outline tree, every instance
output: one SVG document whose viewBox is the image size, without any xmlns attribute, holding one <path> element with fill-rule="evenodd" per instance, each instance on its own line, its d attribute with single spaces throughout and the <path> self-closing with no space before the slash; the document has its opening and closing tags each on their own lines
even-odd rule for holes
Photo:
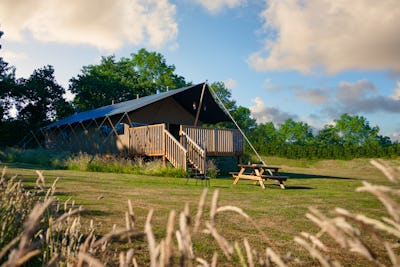
<svg viewBox="0 0 400 267">
<path fill-rule="evenodd" d="M 27 79 L 20 79 L 18 83 L 18 89 L 15 95 L 17 98 L 18 119 L 23 121 L 33 129 L 38 128 L 52 121 L 60 118 L 73 112 L 72 108 L 63 97 L 65 93 L 65 89 L 56 82 L 54 75 L 54 70 L 52 66 L 49 65 L 42 68 L 35 70 L 31 76 Z"/>
<path fill-rule="evenodd" d="M 132 54 L 130 58 L 122 58 L 117 61 L 114 56 L 102 57 L 100 65 L 91 65 L 82 67 L 82 73 L 70 80 L 70 91 L 75 94 L 74 105 L 80 111 L 84 111 L 111 104 L 112 100 L 119 102 L 135 99 L 136 95 L 144 96 L 154 94 L 158 90 L 162 91 L 183 87 L 187 85 L 184 78 L 174 73 L 175 69 L 174 65 L 167 65 L 165 59 L 161 54 L 154 52 L 149 52 L 142 48 L 137 54 Z"/>
<path fill-rule="evenodd" d="M 377 145 L 379 140 L 378 135 L 379 131 L 379 127 L 370 127 L 369 123 L 365 117 L 361 116 L 351 116 L 345 113 L 337 120 L 335 120 L 335 128 L 338 134 L 342 140 L 344 145 L 353 145 L 357 146 L 368 145 Z"/>
<path fill-rule="evenodd" d="M 116 61 L 114 56 L 107 57 L 102 57 L 100 65 L 94 65 L 84 66 L 82 69 L 82 73 L 70 80 L 69 90 L 76 95 L 73 101 L 74 105 L 78 111 L 84 111 L 111 104 L 112 100 L 119 102 L 128 100 L 134 98 L 135 94 L 140 92 L 136 90 L 138 74 L 134 69 L 131 61 L 127 59 L 121 59 L 120 61 Z"/>
<path fill-rule="evenodd" d="M 230 112 L 232 112 L 236 110 L 237 108 L 236 103 L 237 102 L 233 100 L 232 97 L 231 91 L 227 88 L 223 82 L 215 82 L 209 85 L 210 88 L 213 93 L 216 94 L 221 101 L 225 108 Z"/>
<path fill-rule="evenodd" d="M 317 143 L 325 145 L 341 145 L 343 144 L 343 140 L 340 132 L 339 129 L 332 125 L 325 125 L 319 132 L 316 138 Z"/>
<path fill-rule="evenodd" d="M 251 117 L 251 112 L 248 108 L 240 106 L 237 109 L 232 112 L 232 115 L 235 120 L 239 126 L 245 133 L 249 133 L 250 131 L 255 129 L 256 125 L 256 120 L 252 118 Z"/>
<path fill-rule="evenodd" d="M 149 95 L 154 94 L 157 90 L 162 91 L 166 91 L 169 89 L 174 89 L 186 86 L 187 84 L 184 78 L 174 73 L 175 71 L 175 65 L 167 65 L 166 60 L 162 54 L 155 52 L 150 52 L 143 48 L 138 51 L 138 54 L 131 54 L 133 65 L 138 74 L 138 88 L 143 91 L 144 95 Z"/>
<path fill-rule="evenodd" d="M 272 122 L 269 122 L 265 123 L 257 124 L 256 128 L 254 130 L 251 134 L 251 141 L 259 152 L 270 155 L 276 153 L 276 151 L 278 143 L 278 136 L 277 131 L 273 123 Z"/>
<path fill-rule="evenodd" d="M 281 125 L 278 131 L 278 135 L 282 143 L 301 145 L 305 145 L 310 143 L 312 142 L 314 138 L 313 136 L 311 127 L 306 123 L 302 122 L 297 122 L 290 118 L 289 118 Z"/>
<path fill-rule="evenodd" d="M 0 120 L 9 118 L 9 112 L 11 108 L 13 103 L 12 96 L 15 89 L 15 68 L 11 66 L 0 57 Z M 0 39 L 2 36 L 4 32 L 0 31 Z M 1 43 L 0 48 L 1 50 Z"/>
</svg>

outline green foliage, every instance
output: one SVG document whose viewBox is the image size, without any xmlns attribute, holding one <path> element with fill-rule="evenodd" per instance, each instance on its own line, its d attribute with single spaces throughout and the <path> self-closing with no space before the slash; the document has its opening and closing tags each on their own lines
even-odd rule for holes
<svg viewBox="0 0 400 267">
<path fill-rule="evenodd" d="M 248 132 L 252 130 L 256 127 L 256 120 L 250 117 L 251 113 L 249 109 L 245 107 L 239 106 L 237 109 L 232 112 L 232 115 L 235 120 L 238 124 L 239 126 L 244 132 Z"/>
<path fill-rule="evenodd" d="M 207 165 L 206 174 L 207 176 L 211 178 L 216 178 L 220 172 L 220 170 L 217 165 L 213 160 L 207 160 L 206 167 Z"/>
<path fill-rule="evenodd" d="M 65 93 L 65 89 L 56 82 L 54 74 L 54 68 L 49 65 L 42 68 L 35 70 L 31 76 L 27 79 L 20 79 L 18 89 L 15 95 L 18 103 L 17 107 L 18 111 L 18 119 L 23 121 L 29 125 L 34 129 L 38 129 L 39 127 L 43 126 L 56 119 L 61 119 L 60 113 L 63 115 L 72 113 L 72 109 L 63 97 Z"/>
<path fill-rule="evenodd" d="M 17 81 L 12 73 L 8 75 L 3 73 L 0 81 L 1 91 L 2 92 L 0 96 L 1 116 L 0 128 L 1 132 L 0 139 L 0 146 L 10 146 L 15 145 L 27 135 L 31 136 L 31 132 L 37 132 L 39 128 L 47 124 L 52 121 L 73 113 L 72 107 L 63 97 L 65 91 L 56 81 L 54 75 L 54 70 L 52 66 L 45 66 L 45 67 L 35 70 L 31 76 L 27 79 L 20 78 Z M 16 117 L 11 117 L 10 112 L 11 108 L 15 108 L 16 112 Z M 43 139 L 43 135 L 40 134 L 35 137 L 39 140 Z"/>
<path fill-rule="evenodd" d="M 232 99 L 232 95 L 230 90 L 227 88 L 223 82 L 213 82 L 215 83 L 211 83 L 209 86 L 212 92 L 218 96 L 218 97 L 222 102 L 224 106 L 227 110 L 231 112 L 237 109 L 236 102 L 236 101 Z"/>
<path fill-rule="evenodd" d="M 316 159 L 349 159 L 366 157 L 369 158 L 375 158 L 379 157 L 388 158 L 396 157 L 400 155 L 400 146 L 397 142 L 392 144 L 389 138 L 380 136 L 378 127 L 370 127 L 369 122 L 363 116 L 351 116 L 347 114 L 343 114 L 340 119 L 336 120 L 334 125 L 326 125 L 315 137 L 309 125 L 289 119 L 278 128 L 276 129 L 272 123 L 258 124 L 254 130 L 250 132 L 249 137 L 260 154 L 284 157 L 293 159 L 297 158 Z"/>
<path fill-rule="evenodd" d="M 277 133 L 279 141 L 284 144 L 287 143 L 287 144 L 304 145 L 311 143 L 313 140 L 313 136 L 312 131 L 309 125 L 305 123 L 301 122 L 296 122 L 292 119 L 287 119 L 280 127 Z"/>
<path fill-rule="evenodd" d="M 136 95 L 144 96 L 154 94 L 157 90 L 164 91 L 181 87 L 187 85 L 184 78 L 174 73 L 175 69 L 174 65 L 167 65 L 165 58 L 160 53 L 150 52 L 142 48 L 137 54 L 131 54 L 131 58 L 122 58 L 116 61 L 115 56 L 102 57 L 100 65 L 91 65 L 82 67 L 82 73 L 70 80 L 70 90 L 75 94 L 74 105 L 80 111 L 88 110 L 103 106 L 110 105 L 112 100 L 119 102 L 130 100 L 136 98 Z"/>
<path fill-rule="evenodd" d="M 0 57 L 0 121 L 3 121 L 4 118 L 9 116 L 9 111 L 12 105 L 12 100 L 11 96 L 16 84 L 15 75 L 15 68 L 11 66 Z M 0 39 L 2 36 L 4 32 L 0 31 Z M 0 45 L 0 51 L 1 49 L 1 43 Z"/>
<path fill-rule="evenodd" d="M 119 102 L 128 100 L 134 98 L 136 93 L 140 93 L 136 88 L 138 78 L 138 74 L 134 69 L 132 62 L 128 59 L 123 58 L 119 61 L 116 61 L 114 56 L 107 57 L 102 57 L 100 65 L 94 65 L 84 66 L 82 69 L 82 73 L 70 80 L 70 89 L 72 93 L 76 94 L 74 101 L 74 106 L 80 111 L 88 110 L 107 105 L 110 105 L 112 100 Z"/>
<path fill-rule="evenodd" d="M 183 87 L 187 85 L 185 78 L 174 73 L 175 71 L 175 66 L 166 64 L 166 60 L 162 54 L 155 52 L 150 52 L 143 48 L 135 54 L 131 54 L 131 62 L 138 74 L 138 88 L 143 92 L 142 95 L 147 95 L 154 94 L 158 90 L 162 91 L 166 91 L 169 89 L 174 89 Z"/>
</svg>

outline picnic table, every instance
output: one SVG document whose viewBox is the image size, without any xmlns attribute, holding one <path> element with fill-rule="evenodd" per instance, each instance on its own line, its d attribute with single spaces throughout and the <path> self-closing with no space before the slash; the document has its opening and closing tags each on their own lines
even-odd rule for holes
<svg viewBox="0 0 400 267">
<path fill-rule="evenodd" d="M 252 180 L 260 185 L 262 189 L 265 189 L 264 181 L 268 179 L 274 180 L 278 181 L 279 185 L 282 189 L 286 189 L 283 181 L 287 181 L 288 177 L 279 175 L 279 171 L 280 167 L 270 166 L 265 165 L 261 164 L 237 164 L 241 171 L 237 172 L 231 172 L 234 179 L 233 184 L 237 184 L 240 179 Z"/>
</svg>

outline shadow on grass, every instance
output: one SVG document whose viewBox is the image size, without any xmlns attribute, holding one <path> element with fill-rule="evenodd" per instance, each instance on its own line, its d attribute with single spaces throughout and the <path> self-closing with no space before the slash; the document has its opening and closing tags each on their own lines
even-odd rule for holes
<svg viewBox="0 0 400 267">
<path fill-rule="evenodd" d="M 112 213 L 110 212 L 103 211 L 101 210 L 85 209 L 79 214 L 86 217 L 87 216 L 108 216 Z"/>
<path fill-rule="evenodd" d="M 289 185 L 285 185 L 285 190 L 306 190 L 315 189 L 312 187 L 304 186 L 300 186 L 292 185 L 294 186 Z"/>
<path fill-rule="evenodd" d="M 35 192 L 36 192 L 36 196 L 45 196 L 47 194 L 47 190 L 51 189 L 49 188 L 51 187 L 46 187 L 44 193 L 43 191 L 39 191 L 39 188 L 35 186 L 27 185 L 23 185 L 23 188 L 28 191 Z M 56 190 L 56 193 L 55 191 L 54 196 L 59 196 L 59 197 L 63 196 L 67 197 L 72 196 L 72 193 L 70 192 L 61 192 Z"/>
<path fill-rule="evenodd" d="M 22 169 L 42 170 L 61 170 L 63 169 L 40 165 L 27 163 L 15 162 L 10 163 L 6 162 L 1 163 L 1 167 L 6 166 L 11 168 Z"/>
<path fill-rule="evenodd" d="M 353 178 L 335 176 L 321 175 L 308 174 L 300 173 L 294 173 L 280 172 L 279 175 L 282 176 L 288 176 L 289 180 L 292 179 L 330 179 L 349 180 L 357 180 Z M 233 178 L 230 176 L 226 176 L 222 177 L 219 177 L 216 179 L 221 180 L 229 180 L 233 181 Z"/>
<path fill-rule="evenodd" d="M 319 175 L 310 174 L 296 173 L 289 173 L 281 172 L 280 175 L 289 177 L 289 179 L 324 179 L 331 179 L 350 180 L 355 180 L 354 178 L 342 177 L 337 176 Z"/>
</svg>

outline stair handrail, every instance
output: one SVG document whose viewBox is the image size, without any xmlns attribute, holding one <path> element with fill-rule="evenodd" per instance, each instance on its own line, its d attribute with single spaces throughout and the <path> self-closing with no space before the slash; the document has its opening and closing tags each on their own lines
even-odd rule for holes
<svg viewBox="0 0 400 267">
<path fill-rule="evenodd" d="M 188 144 L 188 146 L 190 146 L 194 148 L 193 150 L 191 149 L 186 148 L 187 150 L 188 159 L 192 161 L 197 167 L 199 169 L 200 173 L 205 174 L 206 168 L 206 151 L 191 138 L 185 131 L 181 131 L 181 133 L 185 138 Z M 192 151 L 197 153 L 200 157 L 201 159 L 196 160 L 196 158 L 192 155 Z"/>
<path fill-rule="evenodd" d="M 166 142 L 165 140 L 164 147 L 165 151 L 164 153 L 167 158 L 175 167 L 181 167 L 185 172 L 187 168 L 186 164 L 187 158 L 187 153 L 188 155 L 186 148 L 176 140 L 176 139 L 169 131 L 164 128 L 164 133 L 165 137 L 172 141 L 182 153 L 184 156 L 182 162 L 180 162 L 174 157 L 175 155 L 165 148 L 166 144 Z"/>
</svg>

